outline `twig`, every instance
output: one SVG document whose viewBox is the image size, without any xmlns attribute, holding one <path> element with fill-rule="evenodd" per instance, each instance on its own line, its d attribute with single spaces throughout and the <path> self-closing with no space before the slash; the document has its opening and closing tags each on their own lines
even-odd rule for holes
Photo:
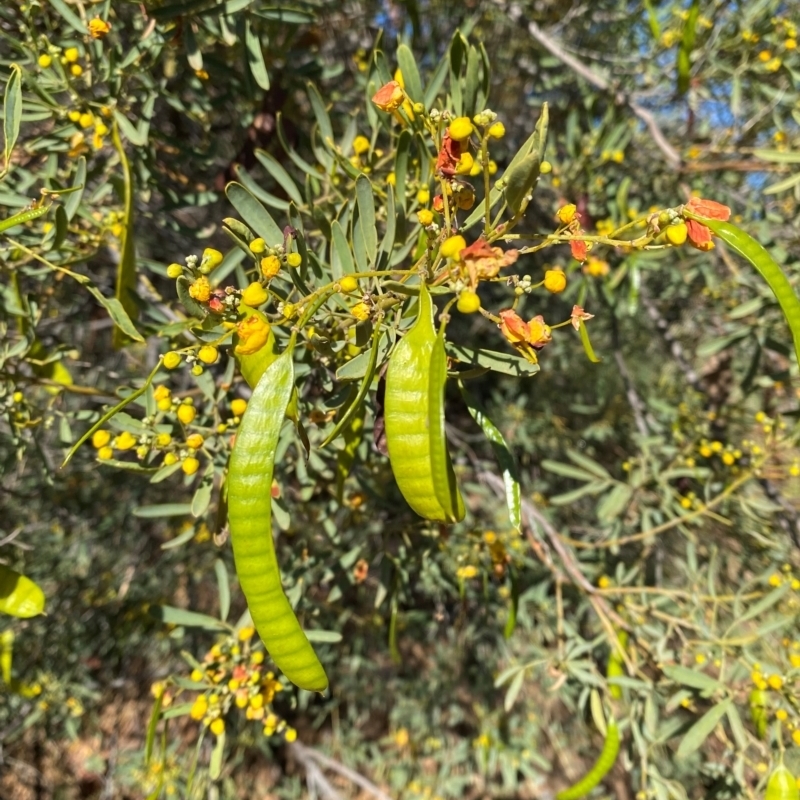
<svg viewBox="0 0 800 800">
<path fill-rule="evenodd" d="M 607 80 L 582 63 L 563 49 L 560 44 L 547 35 L 535 22 L 528 22 L 528 32 L 538 43 L 580 76 L 593 85 L 603 91 L 614 92 L 613 88 Z M 615 101 L 622 105 L 627 105 L 630 109 L 647 127 L 654 142 L 664 155 L 669 164 L 674 167 L 680 167 L 682 160 L 678 152 L 668 141 L 661 130 L 651 112 L 641 106 L 632 99 L 620 91 L 615 92 Z"/>
<path fill-rule="evenodd" d="M 289 747 L 290 751 L 303 765 L 306 769 L 307 775 L 310 775 L 309 766 L 323 777 L 315 762 L 338 773 L 372 795 L 379 800 L 393 800 L 390 796 L 362 775 L 314 749 L 297 742 L 293 742 Z"/>
</svg>

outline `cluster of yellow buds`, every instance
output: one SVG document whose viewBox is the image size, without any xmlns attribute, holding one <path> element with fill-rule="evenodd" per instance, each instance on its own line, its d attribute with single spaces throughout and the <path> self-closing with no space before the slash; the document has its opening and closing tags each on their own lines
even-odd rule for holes
<svg viewBox="0 0 800 800">
<path fill-rule="evenodd" d="M 735 448 L 730 445 L 725 445 L 721 442 L 717 440 L 710 441 L 706 439 L 701 439 L 697 449 L 698 453 L 705 459 L 711 459 L 716 456 L 720 459 L 725 466 L 732 467 L 743 457 L 744 453 L 740 448 Z"/>
<path fill-rule="evenodd" d="M 234 636 L 212 646 L 205 656 L 202 663 L 196 663 L 190 677 L 200 691 L 190 709 L 189 716 L 208 727 L 217 737 L 225 731 L 225 716 L 235 708 L 244 711 L 246 719 L 257 721 L 262 727 L 262 732 L 266 737 L 281 733 L 288 743 L 297 739 L 297 732 L 275 713 L 271 706 L 275 696 L 284 690 L 284 684 L 270 671 L 264 672 L 263 666 L 265 655 L 258 642 L 254 640 L 254 627 L 244 627 Z"/>
</svg>

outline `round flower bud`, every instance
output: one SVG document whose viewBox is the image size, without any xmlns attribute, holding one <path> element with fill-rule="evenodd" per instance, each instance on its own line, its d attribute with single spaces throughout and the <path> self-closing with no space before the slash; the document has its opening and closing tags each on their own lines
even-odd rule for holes
<svg viewBox="0 0 800 800">
<path fill-rule="evenodd" d="M 457 307 L 460 312 L 466 314 L 471 314 L 477 312 L 481 306 L 480 298 L 476 292 L 469 290 L 464 290 L 459 296 L 457 304 Z"/>
<path fill-rule="evenodd" d="M 136 454 L 138 459 L 142 460 L 146 457 L 149 451 L 147 445 L 140 445 L 136 450 Z"/>
<path fill-rule="evenodd" d="M 422 209 L 417 212 L 417 217 L 420 224 L 424 227 L 426 227 L 432 224 L 434 220 L 433 212 L 427 209 Z"/>
<path fill-rule="evenodd" d="M 673 225 L 669 225 L 665 230 L 666 237 L 670 244 L 677 246 L 684 244 L 686 242 L 688 234 L 688 229 L 685 222 L 680 222 Z"/>
<path fill-rule="evenodd" d="M 299 267 L 302 263 L 302 258 L 299 253 L 289 253 L 286 257 L 286 262 L 289 267 L 294 268 Z"/>
<path fill-rule="evenodd" d="M 199 722 L 205 715 L 208 709 L 208 702 L 205 695 L 200 695 L 195 700 L 190 710 L 190 717 Z"/>
<path fill-rule="evenodd" d="M 265 289 L 257 282 L 252 282 L 242 293 L 242 301 L 245 305 L 256 308 L 266 302 L 268 295 Z"/>
<path fill-rule="evenodd" d="M 172 441 L 172 436 L 168 433 L 162 433 L 157 435 L 155 442 L 157 446 L 163 448 L 168 446 Z"/>
<path fill-rule="evenodd" d="M 256 254 L 260 254 L 265 252 L 267 248 L 266 243 L 264 239 L 259 237 L 254 239 L 249 243 L 249 247 L 252 252 Z"/>
<path fill-rule="evenodd" d="M 22 403 L 24 399 L 24 394 L 20 391 L 15 391 L 12 396 L 12 399 L 14 403 L 18 404 Z"/>
<path fill-rule="evenodd" d="M 419 189 L 417 193 L 417 202 L 421 205 L 426 205 L 430 200 L 430 189 L 426 186 Z"/>
<path fill-rule="evenodd" d="M 197 458 L 192 457 L 188 457 L 182 461 L 181 468 L 183 472 L 187 475 L 192 475 L 196 473 L 199 467 L 199 462 Z"/>
<path fill-rule="evenodd" d="M 171 263 L 167 268 L 167 276 L 172 279 L 175 279 L 181 276 L 183 269 L 182 265 L 175 263 Z"/>
<path fill-rule="evenodd" d="M 572 222 L 576 217 L 577 208 L 575 204 L 567 204 L 559 209 L 556 216 L 561 223 L 566 225 Z"/>
<path fill-rule="evenodd" d="M 124 431 L 117 436 L 112 444 L 117 450 L 128 450 L 135 446 L 137 442 L 136 438 L 130 432 Z"/>
<path fill-rule="evenodd" d="M 542 161 L 540 165 L 540 174 L 549 174 L 552 170 L 552 164 L 548 161 Z"/>
<path fill-rule="evenodd" d="M 198 359 L 205 364 L 212 364 L 216 362 L 218 357 L 218 351 L 216 347 L 210 345 L 206 345 L 201 347 L 197 355 Z"/>
<path fill-rule="evenodd" d="M 157 401 L 157 406 L 160 411 L 165 412 L 169 411 L 172 406 L 172 400 L 168 397 L 158 400 Z"/>
<path fill-rule="evenodd" d="M 359 302 L 351 308 L 351 313 L 358 321 L 366 321 L 370 316 L 370 308 L 365 302 Z"/>
<path fill-rule="evenodd" d="M 262 273 L 266 279 L 271 279 L 277 275 L 280 270 L 280 261 L 277 256 L 271 255 L 262 259 L 260 263 Z"/>
<path fill-rule="evenodd" d="M 566 288 L 567 282 L 567 277 L 563 270 L 559 269 L 550 269 L 545 271 L 544 285 L 547 290 L 553 293 L 560 293 Z"/>
<path fill-rule="evenodd" d="M 77 61 L 79 57 L 79 50 L 75 47 L 70 47 L 65 50 L 63 55 L 65 60 L 69 63 L 73 63 Z"/>
<path fill-rule="evenodd" d="M 40 68 L 45 69 L 51 65 L 52 61 L 52 57 L 48 54 L 41 54 L 38 59 L 38 64 Z"/>
<path fill-rule="evenodd" d="M 80 115 L 78 122 L 81 128 L 87 129 L 93 125 L 94 119 L 93 115 L 89 112 L 85 112 Z"/>
<path fill-rule="evenodd" d="M 191 405 L 185 404 L 181 404 L 178 408 L 176 413 L 179 420 L 183 425 L 189 425 L 196 418 L 196 409 Z"/>
<path fill-rule="evenodd" d="M 181 355 L 174 351 L 169 351 L 164 355 L 163 362 L 164 367 L 168 369 L 175 369 L 181 362 Z"/>
<path fill-rule="evenodd" d="M 353 150 L 358 156 L 362 154 L 369 151 L 370 147 L 369 139 L 362 135 L 360 135 L 355 137 L 352 144 Z"/>
<path fill-rule="evenodd" d="M 247 407 L 247 401 L 241 398 L 235 398 L 231 403 L 231 410 L 234 415 L 240 417 L 244 414 Z"/>
<path fill-rule="evenodd" d="M 493 138 L 498 139 L 502 138 L 505 134 L 505 125 L 501 122 L 496 122 L 489 127 L 488 132 L 489 137 Z"/>
<path fill-rule="evenodd" d="M 462 236 L 458 235 L 450 237 L 443 242 L 440 248 L 440 254 L 446 258 L 452 258 L 455 260 L 459 260 L 460 251 L 466 248 L 466 241 Z"/>
<path fill-rule="evenodd" d="M 94 433 L 91 440 L 92 446 L 98 449 L 106 446 L 111 441 L 111 435 L 109 431 L 101 429 Z"/>
<path fill-rule="evenodd" d="M 352 292 L 358 290 L 358 282 L 356 278 L 350 275 L 345 275 L 339 282 L 340 287 L 342 292 Z"/>
<path fill-rule="evenodd" d="M 199 376 L 203 374 L 203 368 L 201 364 L 195 363 L 191 368 L 190 372 L 194 376 Z"/>
<path fill-rule="evenodd" d="M 198 433 L 194 433 L 186 438 L 186 445 L 191 448 L 196 450 L 202 447 L 204 441 L 204 437 Z"/>
<path fill-rule="evenodd" d="M 203 253 L 199 268 L 202 273 L 204 271 L 209 272 L 221 263 L 223 259 L 223 256 L 221 252 L 212 248 L 206 248 Z"/>
<path fill-rule="evenodd" d="M 174 453 L 170 452 L 165 454 L 163 461 L 163 466 L 170 466 L 178 462 L 178 456 Z"/>
<path fill-rule="evenodd" d="M 468 117 L 460 117 L 453 120 L 448 127 L 448 132 L 451 139 L 459 142 L 469 138 L 472 134 L 474 130 L 472 122 Z"/>
<path fill-rule="evenodd" d="M 97 453 L 98 458 L 102 460 L 110 460 L 113 456 L 113 450 L 110 446 L 106 446 L 99 449 Z"/>
<path fill-rule="evenodd" d="M 219 736 L 223 734 L 225 730 L 225 721 L 221 718 L 217 718 L 212 721 L 210 727 L 211 731 L 215 736 Z"/>
</svg>

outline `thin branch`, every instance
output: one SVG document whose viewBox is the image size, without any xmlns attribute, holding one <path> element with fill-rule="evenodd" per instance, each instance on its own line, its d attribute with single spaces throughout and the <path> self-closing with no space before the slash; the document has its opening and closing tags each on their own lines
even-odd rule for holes
<svg viewBox="0 0 800 800">
<path fill-rule="evenodd" d="M 680 154 L 669 142 L 661 130 L 651 112 L 640 105 L 627 95 L 619 91 L 615 91 L 608 81 L 565 51 L 560 44 L 547 35 L 535 22 L 531 21 L 528 24 L 528 32 L 538 43 L 580 76 L 600 90 L 608 92 L 615 92 L 614 98 L 617 103 L 627 105 L 630 109 L 647 127 L 654 142 L 664 155 L 669 164 L 674 167 L 680 167 L 682 162 Z"/>
</svg>

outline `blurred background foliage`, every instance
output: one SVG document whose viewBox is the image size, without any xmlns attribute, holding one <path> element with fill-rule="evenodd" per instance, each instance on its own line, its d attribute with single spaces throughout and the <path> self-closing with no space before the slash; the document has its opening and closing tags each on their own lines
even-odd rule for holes
<svg viewBox="0 0 800 800">
<path fill-rule="evenodd" d="M 63 453 L 106 408 L 151 372 L 167 342 L 187 327 L 165 267 L 206 246 L 230 249 L 219 221 L 233 214 L 222 190 L 228 180 L 250 178 L 273 198 L 277 220 L 291 196 L 258 154 L 267 153 L 304 185 L 287 147 L 312 164 L 317 158 L 309 80 L 327 106 L 338 141 L 370 130 L 366 101 L 376 45 L 394 72 L 398 42 L 409 45 L 424 76 L 431 77 L 457 30 L 485 47 L 492 63 L 490 105 L 507 127 L 497 158 L 500 170 L 531 132 L 544 101 L 550 105 L 550 173 L 541 182 L 527 216 L 551 231 L 556 208 L 576 202 L 585 229 L 605 233 L 644 213 L 685 202 L 693 192 L 726 204 L 796 282 L 800 188 L 800 62 L 797 50 L 798 6 L 792 2 L 517 2 L 275 3 L 252 0 L 121 3 L 37 0 L 0 7 L 0 64 L 4 84 L 13 63 L 23 68 L 21 132 L 0 185 L 0 222 L 30 205 L 43 189 L 64 193 L 54 212 L 0 234 L 0 462 L 2 466 L 0 560 L 36 580 L 47 595 L 47 617 L 3 621 L 4 701 L 0 706 L 0 794 L 4 797 L 344 797 L 381 792 L 394 798 L 549 797 L 586 771 L 602 744 L 591 711 L 591 690 L 607 691 L 623 731 L 623 754 L 605 784 L 606 797 L 756 798 L 779 755 L 800 774 L 798 515 L 800 496 L 796 376 L 788 334 L 772 297 L 750 269 L 720 247 L 708 254 L 677 248 L 649 253 L 599 250 L 582 269 L 561 256 L 573 279 L 566 293 L 548 300 L 547 316 L 565 316 L 583 285 L 600 365 L 589 364 L 577 347 L 552 346 L 532 379 L 497 376 L 470 384 L 518 457 L 523 494 L 523 537 L 510 529 L 492 455 L 456 392 L 448 396 L 448 419 L 456 466 L 470 510 L 467 523 L 449 532 L 420 523 L 388 488 L 389 466 L 371 447 L 371 414 L 340 504 L 336 500 L 335 458 L 289 447 L 277 470 L 279 555 L 290 597 L 324 639 L 316 644 L 332 680 L 325 699 L 285 690 L 273 702 L 282 729 L 264 737 L 261 723 L 232 708 L 224 737 L 203 734 L 185 706 L 195 698 L 194 660 L 231 658 L 237 635 L 222 624 L 244 612 L 210 479 L 147 469 L 123 456 L 101 467 L 88 446 L 61 470 Z M 170 376 L 172 395 L 195 400 L 202 434 L 236 422 L 234 399 L 248 392 L 222 365 L 195 382 L 187 370 Z M 630 627 L 627 667 L 611 689 L 604 676 L 619 625 Z M 96 296 L 118 299 L 143 336 L 138 344 L 116 330 Z M 147 738 L 154 695 L 180 712 Z M 452 326 L 466 342 L 485 334 L 485 322 L 458 316 Z M 209 463 L 221 472 L 230 443 L 219 433 Z M 521 274 L 560 262 L 548 253 L 521 261 Z M 308 392 L 301 400 L 305 416 L 333 409 Z M 114 432 L 138 431 L 135 415 L 119 416 Z M 111 25 L 95 39 L 87 26 L 96 17 Z"/>
</svg>

